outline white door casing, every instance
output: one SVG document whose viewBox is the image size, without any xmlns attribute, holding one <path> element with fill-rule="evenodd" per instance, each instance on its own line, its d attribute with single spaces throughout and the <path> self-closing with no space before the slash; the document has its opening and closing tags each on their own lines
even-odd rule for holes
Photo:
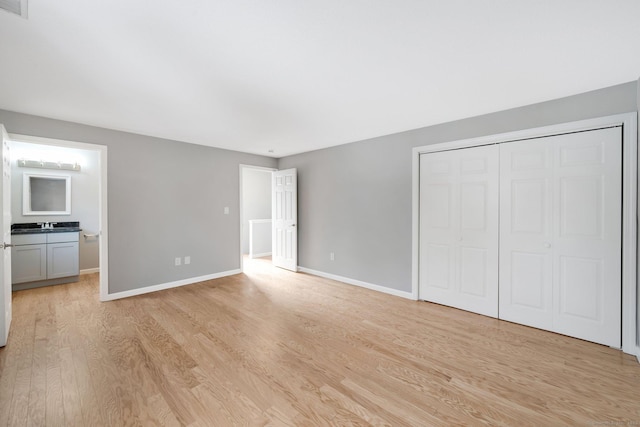
<svg viewBox="0 0 640 427">
<path fill-rule="evenodd" d="M 0 227 L 3 236 L 2 249 L 2 261 L 0 261 L 0 284 L 2 291 L 0 294 L 0 307 L 2 311 L 0 318 L 0 347 L 5 346 L 7 342 L 12 317 L 11 270 L 11 251 L 10 247 L 11 241 L 11 176 L 10 153 L 8 135 L 3 125 L 0 124 L 0 130 L 2 134 L 2 163 L 0 167 L 2 175 L 2 194 L 0 198 L 2 201 L 2 214 L 0 221 Z"/>
<path fill-rule="evenodd" d="M 298 268 L 297 257 L 297 172 L 296 168 L 278 171 L 273 171 L 272 176 L 272 258 L 273 265 L 296 272 Z"/>
<path fill-rule="evenodd" d="M 500 271 L 500 318 L 616 347 L 621 347 L 621 196 L 622 140 L 620 127 L 617 127 L 501 144 L 501 218 L 500 241 L 501 258 Z"/>
<path fill-rule="evenodd" d="M 498 315 L 498 147 L 493 145 L 460 150 L 456 150 L 425 154 L 420 157 L 420 298 L 426 300 L 494 317 Z"/>
</svg>

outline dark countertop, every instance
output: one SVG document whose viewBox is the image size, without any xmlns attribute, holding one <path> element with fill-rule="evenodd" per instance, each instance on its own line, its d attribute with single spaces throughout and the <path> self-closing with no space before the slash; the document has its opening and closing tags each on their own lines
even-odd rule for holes
<svg viewBox="0 0 640 427">
<path fill-rule="evenodd" d="M 42 228 L 41 223 L 31 223 L 13 224 L 11 227 L 11 235 L 32 234 L 51 233 L 74 232 L 78 232 L 82 230 L 79 225 L 79 222 L 56 222 L 53 228 L 45 229 Z"/>
</svg>

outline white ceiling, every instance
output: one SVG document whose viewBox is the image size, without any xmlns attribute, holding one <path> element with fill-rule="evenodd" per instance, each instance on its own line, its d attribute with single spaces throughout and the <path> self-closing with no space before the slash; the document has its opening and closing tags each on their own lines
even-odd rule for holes
<svg viewBox="0 0 640 427">
<path fill-rule="evenodd" d="M 0 10 L 0 108 L 130 132 L 277 157 L 350 142 L 561 97 L 635 80 L 640 76 L 640 0 L 187 0 L 29 0 L 28 20 Z"/>
</svg>

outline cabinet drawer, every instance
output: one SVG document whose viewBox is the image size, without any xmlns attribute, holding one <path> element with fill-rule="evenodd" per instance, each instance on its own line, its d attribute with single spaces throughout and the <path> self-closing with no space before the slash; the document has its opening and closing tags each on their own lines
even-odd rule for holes
<svg viewBox="0 0 640 427">
<path fill-rule="evenodd" d="M 46 243 L 47 236 L 44 234 L 26 234 L 24 235 L 12 235 L 12 244 L 15 246 L 23 245 L 42 244 Z M 71 234 L 73 233 L 68 233 Z"/>
<path fill-rule="evenodd" d="M 79 232 L 68 232 L 66 233 L 51 233 L 47 234 L 47 243 L 73 242 L 79 242 Z"/>
</svg>

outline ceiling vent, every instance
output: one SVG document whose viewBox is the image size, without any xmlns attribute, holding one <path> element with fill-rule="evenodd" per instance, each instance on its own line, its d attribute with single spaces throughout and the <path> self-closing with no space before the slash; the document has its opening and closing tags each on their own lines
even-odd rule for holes
<svg viewBox="0 0 640 427">
<path fill-rule="evenodd" d="M 28 0 L 0 0 L 0 8 L 12 13 L 16 14 L 26 19 L 27 17 L 27 8 L 28 10 L 27 4 Z"/>
</svg>

